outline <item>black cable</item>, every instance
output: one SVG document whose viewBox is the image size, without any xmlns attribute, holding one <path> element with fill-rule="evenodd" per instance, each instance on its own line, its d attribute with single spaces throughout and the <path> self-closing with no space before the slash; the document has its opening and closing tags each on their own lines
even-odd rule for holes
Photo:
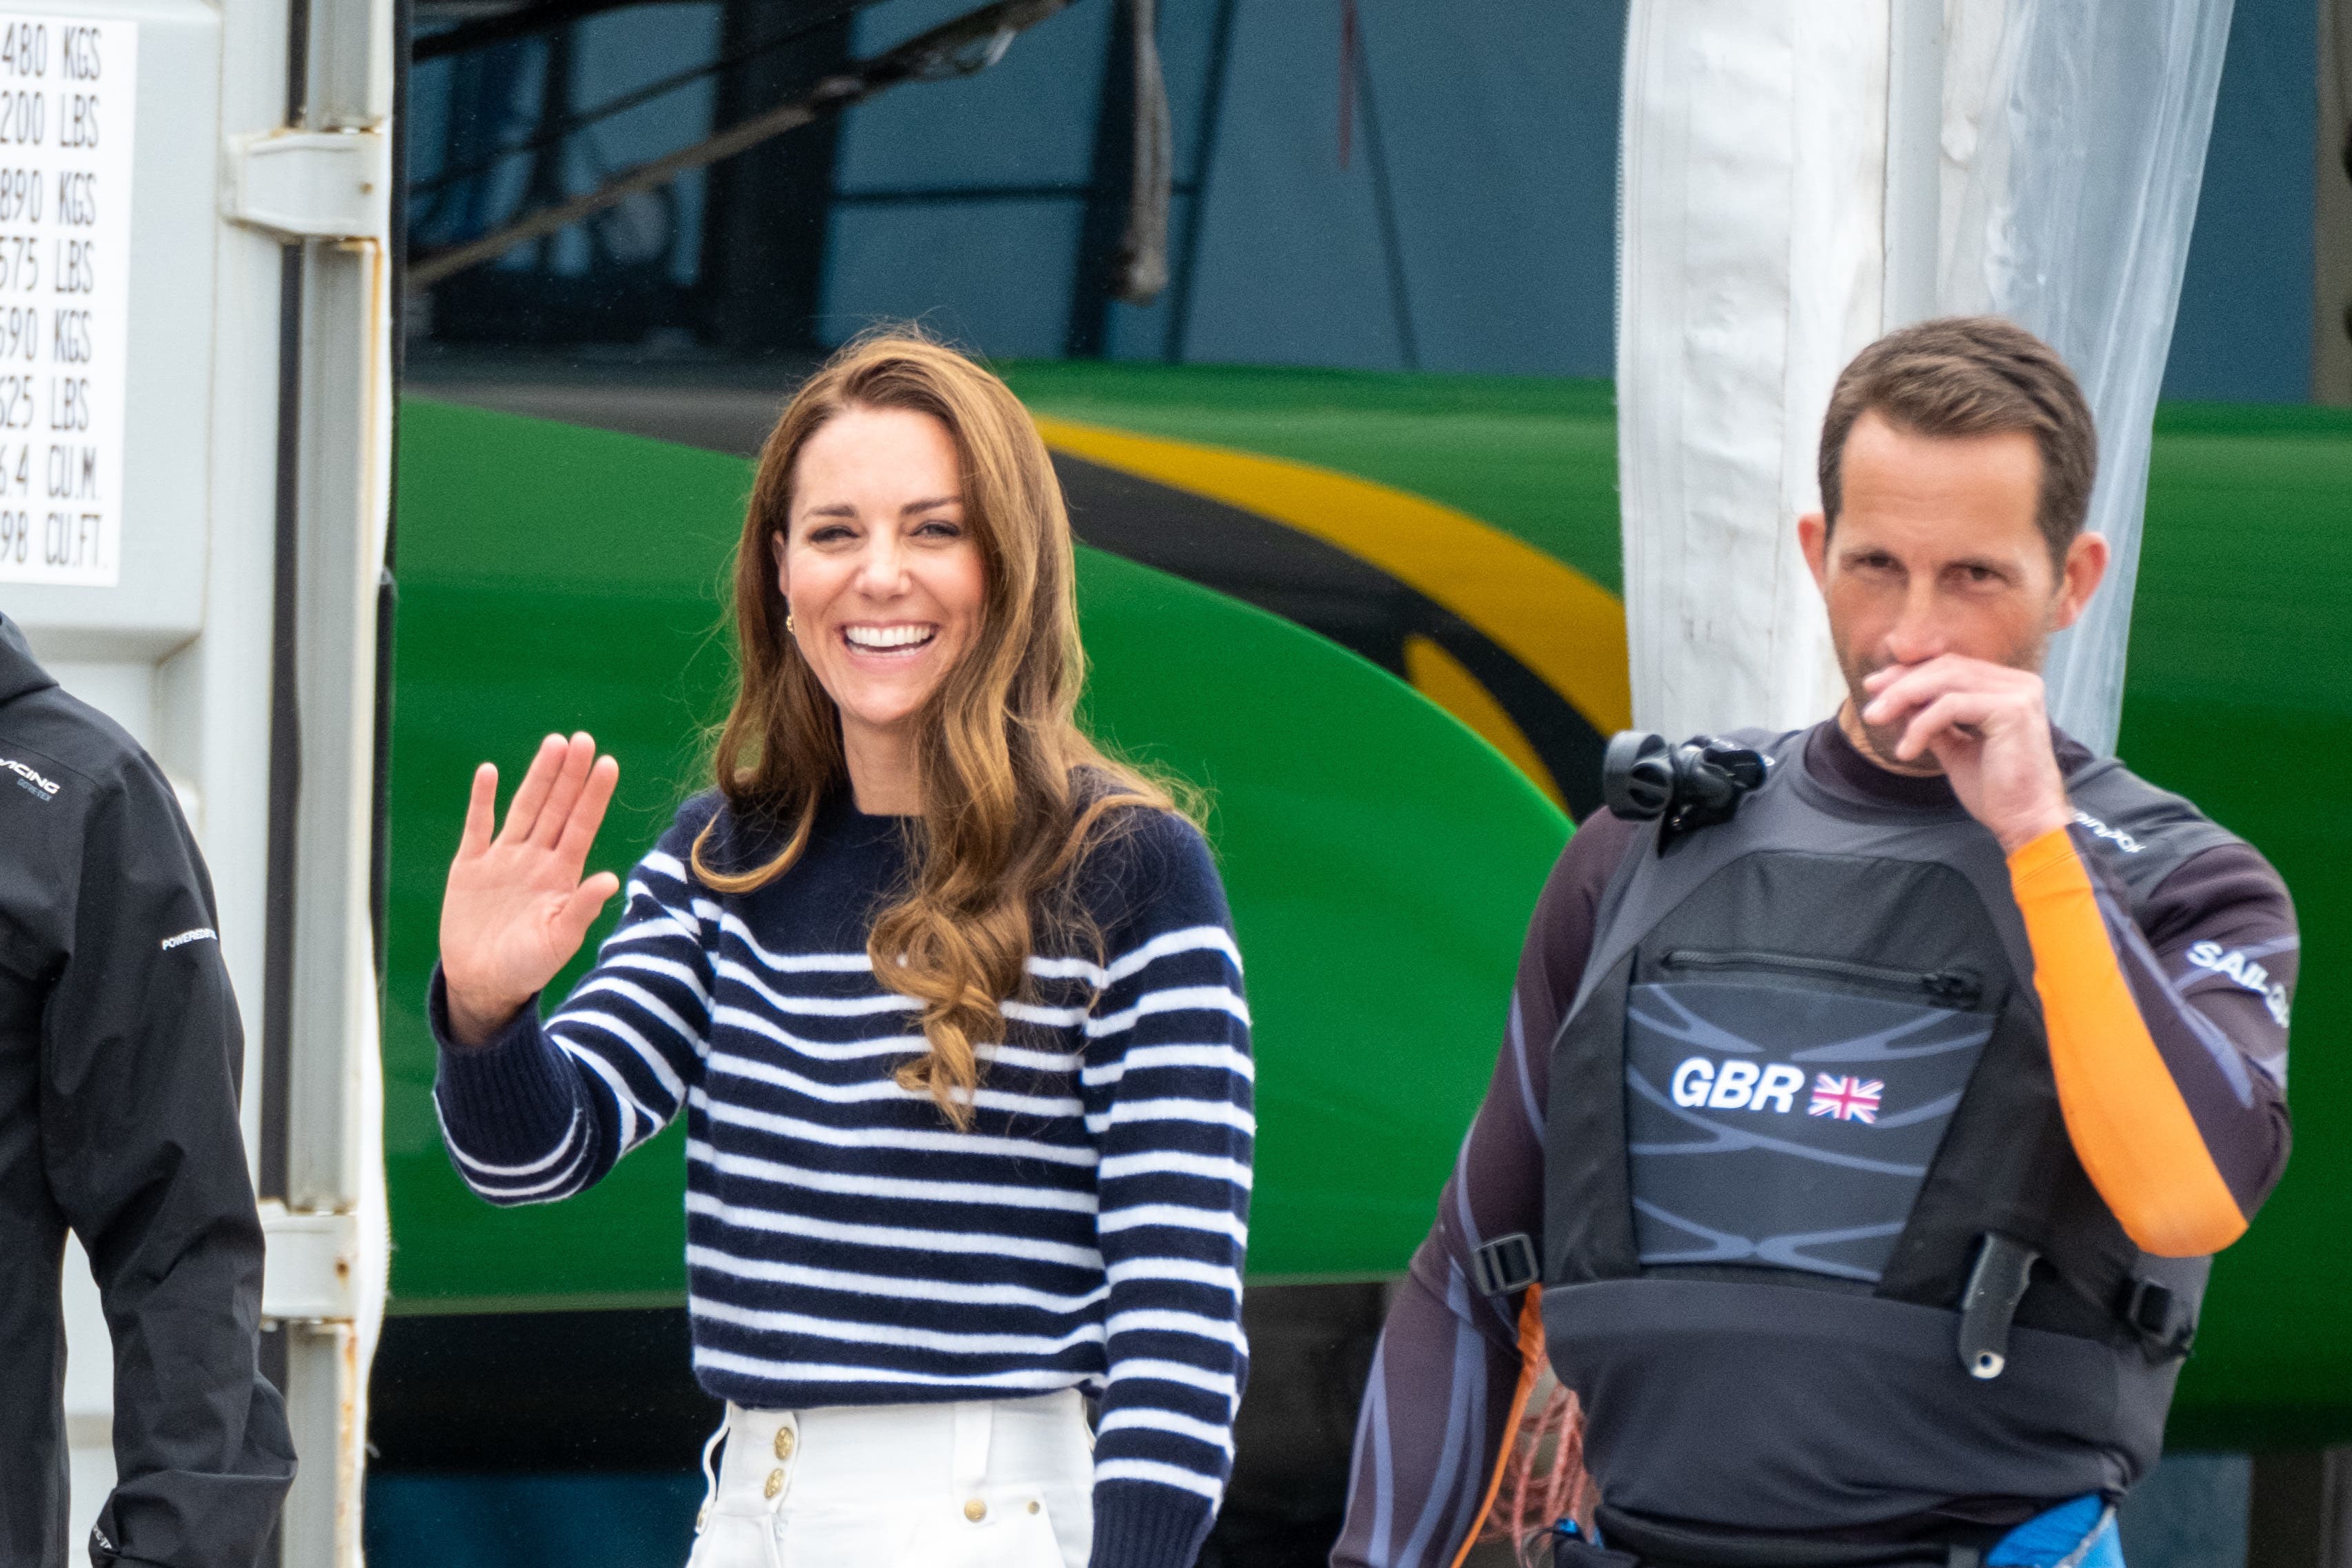
<svg viewBox="0 0 2352 1568">
<path fill-rule="evenodd" d="M 432 178 L 409 187 L 413 196 L 428 196 L 452 185 L 491 173 L 509 157 L 537 152 L 576 132 L 700 79 L 794 43 L 879 0 L 848 0 L 810 21 L 774 37 L 761 39 L 708 63 L 677 72 L 588 110 L 566 117 L 524 140 L 502 148 L 458 170 L 437 173 Z"/>
<path fill-rule="evenodd" d="M 1393 317 L 1404 369 L 1419 372 L 1422 365 L 1409 292 L 1400 228 L 1369 62 L 1369 50 L 1362 44 L 1360 31 L 1354 58 L 1354 71 L 1364 125 L 1366 149 Z"/>
<path fill-rule="evenodd" d="M 642 191 L 665 185 L 686 173 L 733 157 L 755 145 L 832 116 L 906 81 L 951 79 L 974 75 L 995 65 L 1015 37 L 1067 8 L 1074 0 L 991 0 L 982 5 L 820 79 L 810 92 L 751 115 L 697 142 L 647 161 L 594 190 L 530 212 L 483 236 L 438 250 L 415 266 L 408 276 L 414 289 L 431 289 L 443 279 L 570 226 Z"/>
<path fill-rule="evenodd" d="M 1228 72 L 1236 0 L 1220 0 L 1213 23 L 1192 178 L 1178 190 L 1189 195 L 1183 242 L 1173 266 L 1162 353 L 1165 363 L 1181 363 L 1191 320 L 1195 273 L 1210 176 L 1217 146 Z"/>
<path fill-rule="evenodd" d="M 501 15 L 462 23 L 415 39 L 413 59 L 418 64 L 447 55 L 470 51 L 553 28 L 627 4 L 631 0 L 542 0 L 541 4 L 523 5 Z"/>
<path fill-rule="evenodd" d="M 2330 51 L 2336 58 L 2322 62 L 2322 71 L 2332 73 L 2337 111 L 2346 121 L 2344 142 L 2340 151 L 2340 164 L 2347 181 L 2352 181 L 2352 8 L 2338 1 L 2331 16 L 2322 14 L 2323 29 L 2329 34 Z M 2345 300 L 2339 324 L 2347 340 L 2352 340 L 2352 299 Z"/>
<path fill-rule="evenodd" d="M 390 423 L 383 557 L 379 570 L 374 674 L 368 902 L 377 1005 L 381 1012 L 386 979 L 385 961 L 388 916 L 389 794 L 397 602 L 395 575 L 399 502 L 400 396 L 404 384 L 406 316 L 406 137 L 392 138 L 393 176 L 389 192 L 388 262 L 392 273 L 390 341 L 393 416 Z M 394 0 L 394 126 L 406 126 L 413 65 L 409 47 L 414 35 L 414 0 Z"/>
<path fill-rule="evenodd" d="M 476 49 L 548 30 L 612 10 L 640 4 L 643 0 L 540 0 L 539 4 L 523 5 L 506 13 L 463 23 L 415 39 L 415 59 L 420 62 Z M 854 0 L 849 9 L 883 0 Z"/>
<path fill-rule="evenodd" d="M 282 247 L 279 296 L 279 352 L 274 509 L 270 700 L 266 853 L 259 1159 L 256 1173 L 257 1196 L 288 1199 L 290 1193 L 290 1106 L 297 860 L 302 752 L 299 647 L 300 422 L 303 244 Z"/>
</svg>

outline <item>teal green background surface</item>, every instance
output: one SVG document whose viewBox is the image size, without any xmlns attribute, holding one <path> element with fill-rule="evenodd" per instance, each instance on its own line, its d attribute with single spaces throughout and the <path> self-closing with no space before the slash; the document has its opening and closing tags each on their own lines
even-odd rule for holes
<svg viewBox="0 0 2352 1568">
<path fill-rule="evenodd" d="M 2304 946 L 2291 1037 L 2294 1151 L 2281 1185 L 2243 1239 L 2218 1258 L 2197 1348 L 2182 1374 L 2171 1435 L 2176 1442 L 2293 1447 L 2352 1440 L 2352 1058 L 2343 1038 L 2352 1023 L 2352 842 L 2340 757 L 2352 754 L 2352 411 L 2286 405 L 2172 405 L 2158 416 L 2119 750 L 2136 771 L 2189 797 L 2264 851 L 2294 894 Z"/>
</svg>

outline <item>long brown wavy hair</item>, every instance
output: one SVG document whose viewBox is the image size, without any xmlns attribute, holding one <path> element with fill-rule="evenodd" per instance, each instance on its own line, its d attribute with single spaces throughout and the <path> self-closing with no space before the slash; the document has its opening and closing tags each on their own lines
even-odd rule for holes
<svg viewBox="0 0 2352 1568">
<path fill-rule="evenodd" d="M 898 1069 L 900 1085 L 929 1093 L 954 1126 L 970 1129 L 981 1070 L 975 1047 L 1004 1038 L 1001 1001 L 1025 994 L 1025 963 L 1041 924 L 1064 937 L 1092 930 L 1067 895 L 1078 860 L 1118 807 L 1177 810 L 1169 788 L 1103 753 L 1075 721 L 1086 668 L 1076 617 L 1073 544 L 1062 491 L 1035 425 L 1005 384 L 961 353 L 902 327 L 864 334 L 835 353 L 793 396 L 762 447 L 732 571 L 739 685 L 712 755 L 716 783 L 736 821 L 782 834 L 782 849 L 765 862 L 732 871 L 711 864 L 708 825 L 692 847 L 695 874 L 719 892 L 747 893 L 780 877 L 804 851 L 824 797 L 848 784 L 838 710 L 791 637 L 769 541 L 788 534 L 795 463 L 807 440 L 830 419 L 851 409 L 906 409 L 935 416 L 950 434 L 961 460 L 964 517 L 982 553 L 985 595 L 977 637 L 918 716 L 916 754 L 922 804 L 908 886 L 875 918 L 867 951 L 879 983 L 919 1002 L 929 1053 Z"/>
</svg>

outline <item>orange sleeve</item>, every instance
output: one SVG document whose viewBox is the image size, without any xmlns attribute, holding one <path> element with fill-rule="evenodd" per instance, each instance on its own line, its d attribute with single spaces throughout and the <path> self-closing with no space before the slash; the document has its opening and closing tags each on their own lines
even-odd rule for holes
<svg viewBox="0 0 2352 1568">
<path fill-rule="evenodd" d="M 2219 1251 L 2243 1233 L 2247 1225 L 2139 1011 L 2111 941 L 2089 874 L 2066 830 L 2058 828 L 2031 842 L 2008 858 L 2012 890 L 2027 929 L 2062 1111 L 2075 1152 L 2095 1185 L 2137 1246 L 2159 1257 L 2194 1257 Z"/>
</svg>

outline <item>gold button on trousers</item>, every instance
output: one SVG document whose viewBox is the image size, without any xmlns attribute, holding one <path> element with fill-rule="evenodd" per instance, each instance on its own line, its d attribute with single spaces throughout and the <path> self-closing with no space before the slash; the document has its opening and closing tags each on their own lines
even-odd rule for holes
<svg viewBox="0 0 2352 1568">
<path fill-rule="evenodd" d="M 731 1405 L 705 1464 L 711 1482 L 689 1568 L 831 1568 L 843 1563 L 898 1568 L 1085 1568 L 1091 1539 L 1091 1439 L 1079 1394 L 1066 1389 L 1044 1396 L 928 1405 L 751 1410 Z"/>
</svg>

